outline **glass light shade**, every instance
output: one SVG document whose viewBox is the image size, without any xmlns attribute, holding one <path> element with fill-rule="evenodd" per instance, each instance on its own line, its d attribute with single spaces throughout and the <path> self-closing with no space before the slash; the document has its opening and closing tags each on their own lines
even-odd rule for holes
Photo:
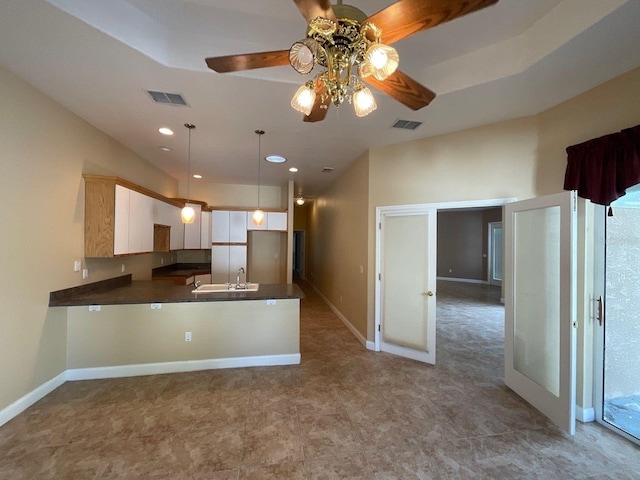
<svg viewBox="0 0 640 480">
<path fill-rule="evenodd" d="M 308 116 L 311 112 L 315 103 L 316 95 L 312 82 L 310 86 L 308 81 L 308 83 L 300 87 L 297 91 L 292 99 L 291 103 L 291 107 L 298 111 L 303 113 Z"/>
<path fill-rule="evenodd" d="M 306 200 L 302 197 L 300 197 L 296 199 L 297 206 L 298 205 L 300 206 L 304 205 L 305 201 Z"/>
<path fill-rule="evenodd" d="M 195 213 L 194 209 L 191 206 L 187 205 L 181 210 L 181 218 L 183 223 L 187 224 L 194 223 Z"/>
<path fill-rule="evenodd" d="M 314 67 L 317 54 L 318 45 L 316 41 L 310 38 L 306 38 L 293 44 L 289 51 L 289 60 L 292 67 L 300 74 L 308 74 Z"/>
<path fill-rule="evenodd" d="M 399 63 L 399 56 L 396 50 L 392 47 L 382 44 L 373 44 L 367 51 L 364 57 L 366 66 L 362 66 L 365 73 L 373 74 L 375 78 L 382 81 L 395 72 Z"/>
<path fill-rule="evenodd" d="M 356 115 L 360 117 L 366 116 L 377 108 L 377 105 L 373 96 L 370 90 L 366 86 L 361 85 L 353 94 L 353 103 Z"/>
<path fill-rule="evenodd" d="M 260 209 L 258 209 L 253 212 L 252 218 L 252 222 L 254 226 L 259 226 L 263 225 L 265 216 L 263 211 Z"/>
</svg>

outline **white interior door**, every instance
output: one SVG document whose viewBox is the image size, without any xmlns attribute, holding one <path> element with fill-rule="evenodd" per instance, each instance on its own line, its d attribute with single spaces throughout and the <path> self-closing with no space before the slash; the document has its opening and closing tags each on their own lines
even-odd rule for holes
<svg viewBox="0 0 640 480">
<path fill-rule="evenodd" d="M 575 434 L 575 366 L 576 256 L 576 200 L 574 191 L 507 204 L 505 210 L 504 226 L 505 244 L 505 384 L 570 434 Z"/>
<path fill-rule="evenodd" d="M 381 350 L 431 364 L 435 364 L 436 348 L 436 214 L 436 208 L 423 208 L 412 211 L 401 211 L 383 212 L 380 217 L 379 240 L 378 319 L 377 343 Z"/>
</svg>

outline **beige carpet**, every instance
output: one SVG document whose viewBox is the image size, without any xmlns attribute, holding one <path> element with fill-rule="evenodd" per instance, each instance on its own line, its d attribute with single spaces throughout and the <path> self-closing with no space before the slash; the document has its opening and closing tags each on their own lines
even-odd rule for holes
<svg viewBox="0 0 640 480">
<path fill-rule="evenodd" d="M 575 439 L 565 435 L 505 387 L 502 380 L 503 311 L 495 287 L 439 282 L 437 367 L 428 366 L 386 354 L 367 352 L 318 297 L 303 284 L 307 297 L 302 303 L 301 339 L 302 365 L 294 366 L 205 371 L 191 373 L 67 383 L 0 429 L 0 479 L 14 479 L 422 479 L 640 479 L 640 448 L 595 424 L 579 425 Z"/>
</svg>

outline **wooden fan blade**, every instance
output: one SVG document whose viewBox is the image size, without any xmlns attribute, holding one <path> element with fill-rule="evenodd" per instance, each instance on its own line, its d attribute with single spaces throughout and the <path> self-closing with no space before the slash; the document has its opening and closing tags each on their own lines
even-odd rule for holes
<svg viewBox="0 0 640 480">
<path fill-rule="evenodd" d="M 381 42 L 388 45 L 408 36 L 481 9 L 496 3 L 498 0 L 400 0 L 395 3 L 373 15 L 369 17 L 366 21 L 374 24 L 382 30 Z"/>
<path fill-rule="evenodd" d="M 243 54 L 206 58 L 206 62 L 209 68 L 219 73 L 223 73 L 286 65 L 289 65 L 289 50 L 283 50 L 279 51 L 275 51 L 247 54 Z"/>
<path fill-rule="evenodd" d="M 364 79 L 367 83 L 390 96 L 413 110 L 418 110 L 428 105 L 435 97 L 435 93 L 402 72 L 396 71 L 383 81 L 378 80 L 373 77 L 368 77 Z"/>
<path fill-rule="evenodd" d="M 336 19 L 335 15 L 331 6 L 329 0 L 294 0 L 294 2 L 307 23 L 319 16 L 320 17 L 327 18 L 335 21 Z"/>
<path fill-rule="evenodd" d="M 323 103 L 322 99 L 322 95 L 326 93 L 326 88 L 323 82 L 316 80 L 316 85 L 315 89 L 316 97 L 314 105 L 312 110 L 309 115 L 304 117 L 303 122 L 316 122 L 324 120 L 331 102 L 330 98 L 326 97 Z"/>
</svg>

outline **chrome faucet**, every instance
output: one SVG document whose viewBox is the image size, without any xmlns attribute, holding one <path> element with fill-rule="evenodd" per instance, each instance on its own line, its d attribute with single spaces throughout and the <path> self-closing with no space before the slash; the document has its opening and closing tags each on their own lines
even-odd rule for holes
<svg viewBox="0 0 640 480">
<path fill-rule="evenodd" d="M 194 285 L 196 290 L 197 289 L 198 289 L 201 284 L 202 283 L 198 280 L 199 281 L 195 281 Z"/>
<path fill-rule="evenodd" d="M 238 271 L 237 276 L 236 289 L 239 289 L 240 287 L 240 275 L 241 273 L 244 274 L 246 273 L 244 267 L 240 267 Z"/>
</svg>

